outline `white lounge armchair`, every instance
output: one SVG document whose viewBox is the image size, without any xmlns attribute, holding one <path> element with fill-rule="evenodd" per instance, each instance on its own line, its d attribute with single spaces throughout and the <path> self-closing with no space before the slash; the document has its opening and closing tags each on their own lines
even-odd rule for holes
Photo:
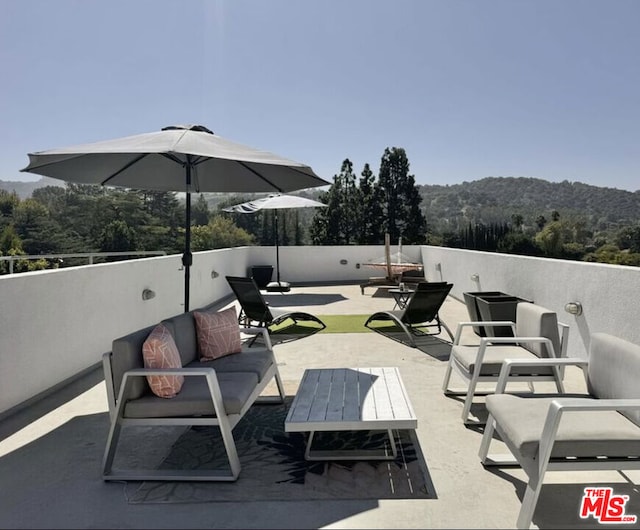
<svg viewBox="0 0 640 530">
<path fill-rule="evenodd" d="M 569 326 L 558 322 L 556 313 L 536 304 L 521 301 L 517 306 L 515 322 L 500 321 L 462 322 L 458 324 L 442 387 L 445 395 L 465 395 L 462 418 L 465 423 L 472 423 L 469 417 L 475 395 L 491 393 L 486 391 L 477 392 L 478 384 L 484 382 L 497 382 L 503 362 L 510 358 L 529 360 L 544 358 L 566 357 Z M 564 374 L 561 366 L 522 367 L 510 374 L 510 380 L 528 383 L 531 390 L 535 381 L 554 381 L 558 391 L 563 392 L 562 379 Z M 511 326 L 515 337 L 482 337 L 479 344 L 469 345 L 461 344 L 463 328 L 473 326 Z M 450 390 L 451 373 L 456 373 L 468 383 L 465 391 Z"/>
<path fill-rule="evenodd" d="M 546 471 L 621 470 L 640 469 L 640 351 L 640 346 L 604 333 L 594 333 L 591 337 L 588 360 L 578 358 L 523 360 L 511 360 L 504 363 L 495 395 L 487 396 L 486 404 L 489 414 L 479 453 L 481 461 L 486 467 L 519 464 L 529 477 L 516 528 L 530 528 Z M 558 367 L 576 365 L 584 370 L 588 393 L 583 396 L 519 396 L 503 393 L 510 375 L 515 371 L 540 365 Z M 496 431 L 511 453 L 506 460 L 503 456 L 488 455 Z"/>
</svg>

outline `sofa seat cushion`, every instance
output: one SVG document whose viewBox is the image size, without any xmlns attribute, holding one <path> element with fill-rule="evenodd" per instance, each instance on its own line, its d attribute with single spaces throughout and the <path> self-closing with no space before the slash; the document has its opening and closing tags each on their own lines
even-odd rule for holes
<svg viewBox="0 0 640 530">
<path fill-rule="evenodd" d="M 172 417 L 215 416 L 214 406 L 205 376 L 186 376 L 180 393 L 170 400 L 160 398 L 149 392 L 137 399 L 128 401 L 124 409 L 124 417 L 129 418 Z M 258 376 L 254 373 L 222 372 L 216 374 L 218 379 L 225 409 L 227 414 L 238 414 L 248 401 L 258 382 Z"/>
<path fill-rule="evenodd" d="M 613 457 L 640 456 L 640 428 L 624 416 L 616 411 L 572 412 L 563 413 L 551 457 L 584 457 L 607 456 Z M 509 440 L 520 454 L 528 458 L 536 457 L 550 403 L 554 400 L 562 400 L 558 397 L 525 397 L 506 394 L 488 395 L 486 401 L 487 409 L 495 419 L 505 440 Z M 594 400 L 595 398 L 579 396 L 586 400 Z"/>
<path fill-rule="evenodd" d="M 227 355 L 211 361 L 203 362 L 193 362 L 186 366 L 191 367 L 205 366 L 214 368 L 218 375 L 229 372 L 245 372 L 254 374 L 258 379 L 258 381 L 262 381 L 270 367 L 274 364 L 275 360 L 272 352 L 264 348 L 253 348 L 248 351 Z"/>
<path fill-rule="evenodd" d="M 515 359 L 534 360 L 538 358 L 535 354 L 521 347 L 513 345 L 500 345 L 492 346 L 490 345 L 486 347 L 481 370 L 481 376 L 498 376 L 502 367 L 503 361 L 510 358 Z M 475 369 L 476 362 L 479 346 L 472 346 L 456 345 L 452 347 L 451 354 L 458 365 L 465 371 L 472 374 Z M 530 367 L 513 367 L 511 374 L 532 374 L 532 368 Z M 552 375 L 552 369 L 549 367 L 536 367 L 535 373 L 541 375 Z"/>
</svg>

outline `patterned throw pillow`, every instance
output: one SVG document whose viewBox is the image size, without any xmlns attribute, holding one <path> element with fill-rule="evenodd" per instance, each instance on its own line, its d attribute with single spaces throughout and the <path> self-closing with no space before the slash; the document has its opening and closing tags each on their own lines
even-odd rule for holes
<svg viewBox="0 0 640 530">
<path fill-rule="evenodd" d="M 164 325 L 160 324 L 154 328 L 145 341 L 143 345 L 143 351 L 144 367 L 154 369 L 181 368 L 181 361 L 179 353 L 173 337 L 167 328 Z M 184 382 L 184 376 L 154 376 L 147 376 L 147 380 L 153 393 L 159 397 L 168 398 L 174 398 L 180 391 Z"/>
<path fill-rule="evenodd" d="M 196 323 L 197 338 L 200 357 L 200 361 L 210 361 L 223 356 L 241 351 L 241 344 L 240 329 L 238 323 L 235 305 L 225 310 L 217 312 L 202 312 L 194 311 L 194 316 Z"/>
</svg>

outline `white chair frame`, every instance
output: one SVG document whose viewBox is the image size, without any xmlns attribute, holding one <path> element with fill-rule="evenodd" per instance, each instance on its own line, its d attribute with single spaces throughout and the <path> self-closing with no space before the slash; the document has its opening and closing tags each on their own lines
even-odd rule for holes
<svg viewBox="0 0 640 530">
<path fill-rule="evenodd" d="M 545 337 L 516 337 L 516 324 L 511 321 L 479 321 L 477 322 L 459 322 L 452 347 L 460 344 L 461 339 L 464 328 L 477 326 L 490 327 L 507 326 L 511 327 L 514 337 L 484 337 L 480 339 L 473 374 L 462 369 L 455 361 L 455 357 L 451 355 L 446 369 L 442 389 L 445 395 L 466 395 L 461 416 L 464 424 L 473 423 L 469 418 L 474 396 L 492 393 L 488 391 L 476 392 L 479 382 L 495 382 L 499 381 L 499 375 L 481 375 L 482 364 L 487 346 L 504 344 L 541 343 L 546 344 L 551 357 L 560 358 L 566 357 L 568 343 L 569 325 L 558 322 L 561 350 L 557 356 L 551 340 Z M 561 366 L 553 366 L 553 375 L 525 374 L 511 374 L 509 379 L 515 382 L 527 382 L 531 391 L 533 391 L 533 382 L 550 381 L 555 382 L 558 392 L 564 392 L 562 381 L 565 372 Z M 452 371 L 468 382 L 466 391 L 456 391 L 449 389 L 449 385 Z"/>
<path fill-rule="evenodd" d="M 566 397 L 558 396 L 550 405 L 540 440 L 538 452 L 534 458 L 523 457 L 504 435 L 502 428 L 490 414 L 484 432 L 478 456 L 484 466 L 507 466 L 520 465 L 529 478 L 516 525 L 518 529 L 530 528 L 546 471 L 558 471 L 619 470 L 640 469 L 640 458 L 617 457 L 579 458 L 552 458 L 552 452 L 559 426 L 564 415 L 577 411 L 640 411 L 640 399 L 605 399 L 597 400 Z M 587 361 L 579 358 L 569 358 L 559 359 L 543 358 L 535 360 L 506 360 L 503 364 L 496 388 L 495 394 L 504 393 L 512 368 L 521 367 L 551 366 L 561 368 L 572 365 L 580 367 L 586 373 Z M 512 453 L 510 455 L 490 455 L 489 450 L 495 430 Z"/>
</svg>

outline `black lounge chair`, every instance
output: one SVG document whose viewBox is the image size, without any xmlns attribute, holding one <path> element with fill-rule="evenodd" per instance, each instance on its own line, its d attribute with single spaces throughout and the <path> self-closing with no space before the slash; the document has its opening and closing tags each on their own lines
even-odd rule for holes
<svg viewBox="0 0 640 530">
<path fill-rule="evenodd" d="M 444 282 L 419 282 L 415 292 L 403 310 L 395 311 L 386 311 L 376 312 L 368 318 L 364 325 L 370 329 L 384 334 L 384 329 L 369 325 L 375 321 L 391 321 L 402 329 L 407 335 L 410 347 L 416 347 L 414 336 L 435 335 L 441 333 L 443 327 L 453 341 L 454 337 L 447 325 L 440 319 L 438 313 L 454 284 Z M 432 327 L 436 330 L 429 331 Z"/>
<path fill-rule="evenodd" d="M 299 322 L 316 322 L 320 327 L 308 327 L 310 333 L 314 333 L 327 327 L 318 317 L 305 312 L 271 308 L 262 295 L 258 286 L 253 278 L 243 277 L 226 276 L 226 279 L 234 293 L 241 307 L 238 319 L 240 325 L 264 327 L 273 332 L 273 328 L 283 323 L 289 319 L 293 320 L 291 326 L 295 326 Z M 285 332 L 287 328 L 283 328 L 279 333 Z"/>
</svg>

